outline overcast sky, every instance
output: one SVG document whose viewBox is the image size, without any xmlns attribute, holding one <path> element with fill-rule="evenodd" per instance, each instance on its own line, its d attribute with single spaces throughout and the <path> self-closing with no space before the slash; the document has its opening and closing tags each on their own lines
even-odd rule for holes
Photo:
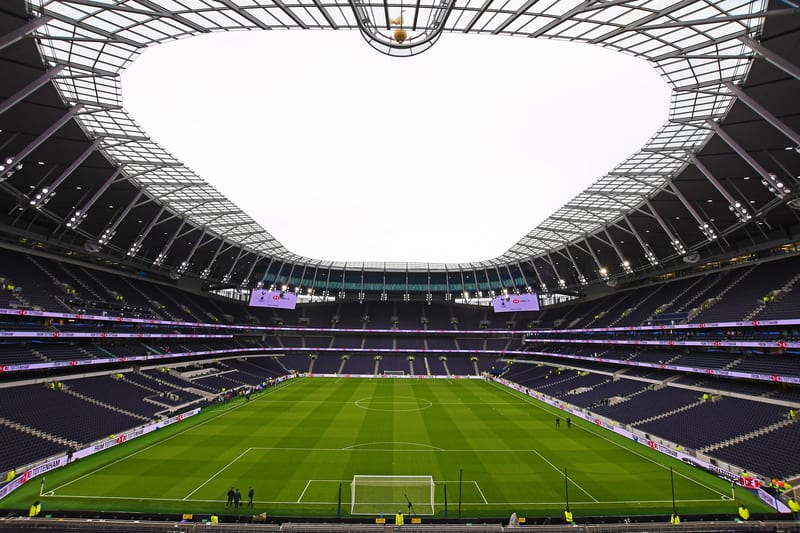
<svg viewBox="0 0 800 533">
<path fill-rule="evenodd" d="M 414 58 L 390 58 L 372 50 L 355 31 L 216 33 L 149 48 L 123 75 L 123 103 L 148 134 L 237 204 L 293 252 L 316 259 L 359 261 L 468 262 L 498 257 L 555 210 L 642 146 L 667 119 L 669 89 L 645 62 L 593 46 L 551 41 L 445 34 L 432 49 Z"/>
</svg>

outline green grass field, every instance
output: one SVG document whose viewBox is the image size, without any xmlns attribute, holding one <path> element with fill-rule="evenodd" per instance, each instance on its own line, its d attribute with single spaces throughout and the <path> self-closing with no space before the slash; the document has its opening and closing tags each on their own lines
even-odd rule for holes
<svg viewBox="0 0 800 533">
<path fill-rule="evenodd" d="M 434 509 L 427 501 L 430 488 L 409 487 L 380 495 L 373 506 L 356 506 L 357 512 L 393 514 L 406 508 L 406 493 L 420 515 L 445 516 L 445 491 L 449 518 L 457 517 L 460 492 L 462 518 L 524 516 L 562 515 L 566 487 L 575 516 L 669 514 L 672 508 L 670 466 L 674 471 L 675 497 L 679 513 L 736 513 L 729 483 L 582 421 L 555 428 L 556 410 L 498 384 L 475 380 L 300 378 L 245 400 L 207 409 L 200 415 L 47 474 L 43 486 L 35 479 L 1 502 L 4 509 L 25 508 L 35 499 L 43 500 L 45 512 L 54 509 L 234 514 L 225 507 L 227 489 L 237 486 L 245 497 L 250 484 L 255 488 L 255 508 L 239 510 L 242 515 L 266 512 L 273 516 L 336 516 L 339 489 L 341 484 L 342 518 L 351 516 L 351 482 L 354 475 L 409 475 L 434 477 Z M 769 508 L 742 488 L 734 495 L 754 512 L 770 512 Z"/>
</svg>

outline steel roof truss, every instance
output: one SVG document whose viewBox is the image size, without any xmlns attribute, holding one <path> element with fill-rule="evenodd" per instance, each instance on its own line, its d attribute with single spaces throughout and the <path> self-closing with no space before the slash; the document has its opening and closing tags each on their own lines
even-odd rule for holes
<svg viewBox="0 0 800 533">
<path fill-rule="evenodd" d="M 46 15 L 34 19 L 14 30 L 0 37 L 0 50 L 20 40 L 29 34 L 35 31 L 52 20 L 52 18 Z"/>
<path fill-rule="evenodd" d="M 707 121 L 707 123 L 723 141 L 727 144 L 750 166 L 765 180 L 770 181 L 772 177 L 771 173 L 767 170 L 757 161 L 739 144 L 717 123 L 713 121 Z"/>
<path fill-rule="evenodd" d="M 756 41 L 744 35 L 739 35 L 738 40 L 769 62 L 778 68 L 796 79 L 800 79 L 800 68 L 776 53 L 768 49 Z"/>
<path fill-rule="evenodd" d="M 33 93 L 48 82 L 66 67 L 62 63 L 50 68 L 34 80 L 26 85 L 15 93 L 4 100 L 0 105 L 0 115 Z"/>
<path fill-rule="evenodd" d="M 77 209 L 73 214 L 74 220 L 70 222 L 67 222 L 68 227 L 75 229 L 86 216 L 91 208 L 102 195 L 111 185 L 117 181 L 117 177 L 123 172 L 123 167 L 118 167 L 103 183 L 86 203 L 82 207 Z"/>
<path fill-rule="evenodd" d="M 789 138 L 796 146 L 800 146 L 800 135 L 770 112 L 738 86 L 732 83 L 728 82 L 724 84 L 736 97 L 764 119 L 775 128 Z"/>
<path fill-rule="evenodd" d="M 116 230 L 119 225 L 136 205 L 139 200 L 144 194 L 144 190 L 139 190 L 119 216 L 109 225 L 106 228 L 97 241 L 102 245 L 107 244 L 112 239 L 116 233 Z"/>
<path fill-rule="evenodd" d="M 54 133 L 62 127 L 78 113 L 83 108 L 80 104 L 70 108 L 70 109 L 44 131 L 35 139 L 15 155 L 10 157 L 10 161 L 6 164 L 6 168 L 12 168 L 24 160 L 32 152 L 43 143 L 49 139 Z"/>
<path fill-rule="evenodd" d="M 144 241 L 155 226 L 160 218 L 166 210 L 166 205 L 163 205 L 158 212 L 150 221 L 143 232 L 133 241 L 126 255 L 131 256 L 136 256 Z"/>
</svg>

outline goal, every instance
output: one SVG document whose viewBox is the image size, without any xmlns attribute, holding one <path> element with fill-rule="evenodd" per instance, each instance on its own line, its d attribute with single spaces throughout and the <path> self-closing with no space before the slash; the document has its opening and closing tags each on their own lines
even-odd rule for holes
<svg viewBox="0 0 800 533">
<path fill-rule="evenodd" d="M 434 503 L 435 485 L 432 476 L 406 476 L 354 475 L 351 485 L 351 515 L 372 514 L 385 514 L 392 515 L 401 510 L 404 514 L 427 515 L 434 515 Z"/>
<path fill-rule="evenodd" d="M 406 372 L 402 370 L 384 370 L 382 375 L 391 376 L 403 376 L 407 373 Z"/>
</svg>

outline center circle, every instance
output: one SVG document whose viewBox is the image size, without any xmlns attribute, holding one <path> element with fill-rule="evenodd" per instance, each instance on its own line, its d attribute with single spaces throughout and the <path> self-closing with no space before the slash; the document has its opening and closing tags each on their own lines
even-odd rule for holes
<svg viewBox="0 0 800 533">
<path fill-rule="evenodd" d="M 354 402 L 357 407 L 367 410 L 372 410 L 386 412 L 395 412 L 418 411 L 432 407 L 432 401 L 406 396 L 376 396 L 359 399 Z"/>
</svg>

